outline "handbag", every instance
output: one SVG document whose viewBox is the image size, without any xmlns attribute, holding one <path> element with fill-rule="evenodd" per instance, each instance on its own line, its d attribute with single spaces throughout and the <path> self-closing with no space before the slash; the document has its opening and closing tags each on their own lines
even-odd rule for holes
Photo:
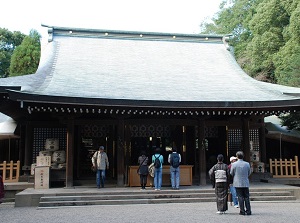
<svg viewBox="0 0 300 223">
<path fill-rule="evenodd" d="M 95 157 L 94 160 L 95 160 L 94 163 L 96 164 L 94 167 L 92 164 L 91 169 L 92 172 L 96 172 L 97 171 L 97 156 L 98 158 L 99 151 L 97 151 L 96 159 Z"/>
<path fill-rule="evenodd" d="M 151 163 L 148 168 L 148 171 L 151 177 L 154 177 L 154 169 L 155 171 L 154 163 Z"/>
</svg>

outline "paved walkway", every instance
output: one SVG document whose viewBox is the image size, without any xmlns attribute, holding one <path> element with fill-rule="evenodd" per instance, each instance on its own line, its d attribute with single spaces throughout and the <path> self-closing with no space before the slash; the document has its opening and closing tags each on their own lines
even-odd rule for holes
<svg viewBox="0 0 300 223">
<path fill-rule="evenodd" d="M 252 212 L 252 216 L 242 216 L 238 215 L 239 209 L 230 206 L 226 214 L 220 215 L 216 214 L 216 206 L 215 202 L 196 203 L 172 204 L 154 204 L 132 205 L 118 205 L 96 206 L 74 207 L 65 207 L 49 209 L 38 209 L 35 207 L 30 207 L 14 208 L 13 203 L 0 204 L 0 214 L 1 222 L 18 223 L 26 223 L 30 222 L 35 223 L 66 223 L 70 222 L 75 223 L 80 223 L 84 222 L 89 223 L 97 222 L 114 223 L 130 223 L 153 222 L 176 222 L 180 223 L 209 222 L 220 222 L 224 223 L 229 222 L 237 222 L 274 223 L 299 222 L 300 216 L 300 201 L 277 203 L 272 202 L 251 202 Z"/>
<path fill-rule="evenodd" d="M 230 206 L 226 214 L 220 215 L 216 214 L 217 211 L 215 202 L 168 204 L 116 205 L 87 206 L 79 207 L 66 207 L 43 209 L 39 209 L 36 207 L 23 207 L 15 208 L 13 203 L 6 203 L 0 204 L 0 216 L 1 222 L 18 223 L 39 222 L 48 223 L 80 223 L 84 222 L 89 223 L 97 222 L 118 223 L 138 223 L 151 221 L 152 222 L 181 222 L 185 223 L 202 222 L 220 222 L 224 223 L 229 222 L 237 222 L 274 223 L 299 222 L 300 216 L 300 200 L 294 201 L 272 202 L 251 202 L 252 212 L 252 216 L 240 216 L 238 208 Z M 284 185 L 267 183 L 251 183 L 250 189 L 261 188 L 275 189 L 286 188 L 296 188 L 296 187 Z M 78 187 L 74 189 L 58 188 L 54 188 L 47 190 L 47 192 L 56 193 L 60 192 L 89 191 L 93 192 L 98 190 L 95 188 Z M 114 190 L 123 191 L 139 191 L 139 188 L 123 188 L 109 187 L 99 190 L 108 191 Z M 180 189 L 185 190 L 198 188 L 199 190 L 204 189 L 211 189 L 210 185 L 198 186 L 183 187 Z M 24 193 L 29 190 L 39 193 L 43 191 L 37 190 L 27 189 Z"/>
</svg>

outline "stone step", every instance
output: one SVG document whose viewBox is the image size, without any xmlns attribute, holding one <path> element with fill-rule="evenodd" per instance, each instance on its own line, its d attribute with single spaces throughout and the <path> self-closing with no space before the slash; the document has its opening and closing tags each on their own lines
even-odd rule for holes
<svg viewBox="0 0 300 223">
<path fill-rule="evenodd" d="M 73 206 L 94 205 L 115 205 L 136 204 L 151 204 L 172 203 L 182 203 L 203 202 L 210 202 L 215 201 L 215 198 L 209 197 L 207 198 L 181 198 L 173 199 L 175 198 L 163 199 L 139 199 L 109 200 L 100 200 L 80 201 L 69 201 L 49 202 L 40 202 L 40 204 L 38 208 L 42 208 L 68 206 Z"/>
<path fill-rule="evenodd" d="M 278 196 L 274 195 L 276 196 L 251 196 L 250 199 L 252 201 L 291 201 L 296 200 L 296 197 L 291 195 L 292 196 Z"/>
<path fill-rule="evenodd" d="M 39 208 L 44 208 L 68 206 L 100 205 L 112 205 L 135 204 L 147 204 L 170 203 L 184 203 L 207 202 L 214 202 L 216 201 L 214 190 L 187 190 L 189 191 L 183 190 L 176 191 L 170 190 L 165 190 L 159 191 L 148 190 L 142 191 L 104 192 L 106 191 L 90 194 L 92 193 L 68 194 L 58 194 L 51 196 L 44 196 L 40 198 Z M 266 190 L 258 191 L 250 191 L 250 197 L 251 201 L 289 201 L 296 200 L 296 198 L 291 191 L 270 191 Z"/>
<path fill-rule="evenodd" d="M 120 193 L 92 194 L 84 193 L 73 195 L 65 195 L 47 196 L 41 197 L 41 201 L 58 201 L 63 200 L 67 201 L 84 200 L 98 200 L 100 199 L 105 200 L 128 199 L 141 199 L 145 198 L 149 199 L 166 198 L 190 198 L 201 197 L 199 198 L 206 197 L 214 197 L 216 193 L 212 192 L 184 192 L 180 193 L 156 192 L 150 193 L 152 192 L 142 193 L 137 192 L 131 193 L 133 192 L 127 193 L 124 192 Z M 292 196 L 292 193 L 288 191 L 279 191 L 275 192 L 251 192 L 250 195 L 251 197 L 276 196 L 282 197 L 283 196 Z"/>
<path fill-rule="evenodd" d="M 148 194 L 137 194 L 125 195 L 127 194 L 119 195 L 93 195 L 73 196 L 59 196 L 41 197 L 40 201 L 61 201 L 61 200 L 65 201 L 96 200 L 124 200 L 129 199 L 127 200 L 138 199 L 167 199 L 188 198 L 196 198 L 194 197 L 202 198 L 209 197 L 213 197 L 216 195 L 213 193 L 197 193 L 199 194 L 193 193 L 172 194 L 153 194 L 155 193 L 150 194 L 146 193 Z"/>
</svg>

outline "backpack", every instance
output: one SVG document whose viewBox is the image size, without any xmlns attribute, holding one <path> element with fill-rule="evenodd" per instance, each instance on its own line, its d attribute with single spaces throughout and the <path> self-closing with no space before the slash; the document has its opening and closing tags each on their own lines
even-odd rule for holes
<svg viewBox="0 0 300 223">
<path fill-rule="evenodd" d="M 156 168 L 160 168 L 161 167 L 161 163 L 159 157 L 161 156 L 160 154 L 157 158 L 155 155 L 154 167 Z"/>
<path fill-rule="evenodd" d="M 170 162 L 172 167 L 175 168 L 179 167 L 180 163 L 179 153 L 178 155 L 178 153 L 172 153 L 171 156 L 171 162 Z"/>
</svg>

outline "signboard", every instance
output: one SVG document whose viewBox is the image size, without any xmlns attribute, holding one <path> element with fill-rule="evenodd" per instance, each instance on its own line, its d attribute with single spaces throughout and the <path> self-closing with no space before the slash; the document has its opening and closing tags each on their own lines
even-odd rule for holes
<svg viewBox="0 0 300 223">
<path fill-rule="evenodd" d="M 51 165 L 51 156 L 37 156 L 37 164 L 35 165 L 40 166 L 46 166 L 50 167 Z"/>
<path fill-rule="evenodd" d="M 49 189 L 49 181 L 50 171 L 50 167 L 44 166 L 38 166 L 36 167 L 35 168 L 35 185 L 34 183 L 35 189 Z"/>
</svg>

